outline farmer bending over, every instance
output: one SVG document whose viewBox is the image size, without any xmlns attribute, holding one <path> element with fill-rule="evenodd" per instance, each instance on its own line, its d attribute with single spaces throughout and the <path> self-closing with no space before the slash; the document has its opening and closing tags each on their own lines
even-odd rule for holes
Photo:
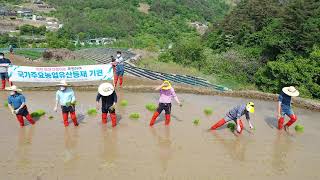
<svg viewBox="0 0 320 180">
<path fill-rule="evenodd" d="M 241 134 L 244 127 L 244 126 L 241 119 L 240 118 L 244 115 L 245 115 L 251 129 L 253 129 L 253 126 L 250 119 L 249 112 L 252 113 L 254 113 L 254 104 L 253 102 L 249 102 L 249 103 L 241 105 L 239 105 L 235 107 L 227 113 L 225 117 L 220 120 L 215 124 L 211 127 L 211 130 L 215 130 L 230 121 L 234 121 L 236 124 L 236 129 L 239 134 Z"/>
</svg>

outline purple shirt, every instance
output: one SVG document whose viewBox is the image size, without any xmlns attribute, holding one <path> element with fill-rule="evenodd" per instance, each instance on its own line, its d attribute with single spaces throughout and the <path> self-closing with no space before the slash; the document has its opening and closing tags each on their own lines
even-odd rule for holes
<svg viewBox="0 0 320 180">
<path fill-rule="evenodd" d="M 176 97 L 176 92 L 175 94 L 174 88 L 169 89 L 171 90 L 165 90 L 161 89 L 160 92 L 159 104 L 160 103 L 171 103 L 172 99 L 172 98 Z"/>
</svg>

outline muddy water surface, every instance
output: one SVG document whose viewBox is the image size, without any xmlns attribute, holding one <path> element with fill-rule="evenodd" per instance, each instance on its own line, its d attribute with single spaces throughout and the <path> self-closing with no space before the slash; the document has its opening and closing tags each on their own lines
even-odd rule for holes
<svg viewBox="0 0 320 180">
<path fill-rule="evenodd" d="M 148 127 L 149 120 L 152 114 L 145 109 L 145 104 L 157 101 L 158 94 L 118 92 L 119 99 L 127 99 L 130 104 L 126 107 L 118 107 L 117 112 L 120 125 L 112 130 L 110 121 L 105 127 L 100 122 L 100 114 L 91 118 L 85 114 L 87 110 L 95 106 L 95 92 L 76 92 L 78 101 L 77 112 L 81 122 L 80 127 L 76 128 L 71 125 L 67 128 L 63 127 L 60 112 L 55 114 L 52 110 L 54 103 L 55 92 L 24 92 L 27 98 L 27 103 L 30 110 L 43 109 L 47 110 L 47 115 L 38 120 L 35 127 L 19 128 L 17 121 L 1 103 L 0 107 L 0 117 L 1 121 L 0 132 L 0 179 L 9 180 L 89 180 L 112 179 L 164 179 L 173 180 L 197 179 L 201 180 L 222 179 L 230 180 L 239 178 L 244 179 L 320 179 L 318 169 L 320 165 L 320 131 L 320 113 L 299 109 L 295 109 L 300 124 L 304 125 L 305 133 L 296 133 L 292 127 L 291 134 L 276 131 L 275 109 L 275 103 L 255 100 L 256 106 L 256 113 L 252 118 L 256 127 L 255 131 L 245 131 L 242 136 L 238 137 L 231 133 L 229 129 L 223 128 L 213 133 L 206 131 L 213 123 L 223 117 L 227 110 L 235 105 L 246 102 L 245 99 L 214 96 L 202 96 L 186 94 L 179 94 L 184 107 L 173 106 L 173 116 L 171 126 L 166 128 L 162 116 L 153 129 Z M 204 107 L 211 107 L 214 111 L 213 116 L 207 117 L 203 114 Z M 142 117 L 138 120 L 132 120 L 127 117 L 134 112 L 140 112 Z M 200 126 L 194 126 L 192 122 L 196 117 L 201 119 Z M 6 98 L 7 94 L 1 92 L 0 97 L 2 103 Z M 48 116 L 54 116 L 53 120 L 49 120 Z M 248 127 L 246 121 L 244 126 Z"/>
</svg>

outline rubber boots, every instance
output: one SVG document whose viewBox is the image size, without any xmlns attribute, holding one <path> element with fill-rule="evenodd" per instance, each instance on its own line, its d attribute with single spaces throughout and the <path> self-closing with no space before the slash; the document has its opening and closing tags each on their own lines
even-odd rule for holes
<svg viewBox="0 0 320 180">
<path fill-rule="evenodd" d="M 170 124 L 171 116 L 170 114 L 166 114 L 165 117 L 165 125 L 168 126 Z"/>
<path fill-rule="evenodd" d="M 156 120 L 159 115 L 158 111 L 157 113 L 156 111 L 153 115 L 153 116 L 150 122 L 150 126 L 153 126 Z"/>
<path fill-rule="evenodd" d="M 222 119 L 220 120 L 215 124 L 211 127 L 211 130 L 215 130 L 220 127 L 224 125 L 226 123 L 225 119 Z"/>
<path fill-rule="evenodd" d="M 112 127 L 115 127 L 117 125 L 117 121 L 116 114 L 114 113 L 112 113 L 110 114 L 112 123 Z"/>
</svg>

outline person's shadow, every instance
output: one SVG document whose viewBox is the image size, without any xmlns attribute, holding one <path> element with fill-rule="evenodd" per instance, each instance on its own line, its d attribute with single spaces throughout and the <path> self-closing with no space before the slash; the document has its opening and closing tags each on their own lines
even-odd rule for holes
<svg viewBox="0 0 320 180">
<path fill-rule="evenodd" d="M 76 154 L 75 150 L 78 144 L 78 130 L 77 128 L 69 129 L 69 127 L 67 127 L 65 128 L 64 137 L 65 150 L 64 155 L 64 162 L 67 163 L 71 162 L 71 161 L 76 159 L 77 155 L 77 152 Z"/>
<path fill-rule="evenodd" d="M 283 175 L 287 174 L 289 172 L 287 172 L 290 166 L 287 160 L 288 159 L 290 155 L 290 151 L 292 147 L 292 143 L 293 143 L 289 136 L 283 131 L 278 131 L 276 136 L 275 139 L 273 146 L 272 161 L 271 165 L 276 174 Z"/>
<path fill-rule="evenodd" d="M 153 126 L 152 128 L 151 126 L 150 131 L 152 135 L 155 139 L 157 141 L 158 153 L 157 153 L 159 158 L 162 170 L 162 172 L 166 172 L 168 168 L 169 160 L 171 159 L 172 155 L 172 146 L 171 148 L 172 143 L 170 133 L 170 127 L 165 127 L 163 136 L 160 136 L 156 129 Z"/>
<path fill-rule="evenodd" d="M 268 116 L 270 117 L 266 117 L 264 120 L 269 127 L 273 129 L 275 128 L 276 130 L 278 127 L 278 120 L 274 117 Z"/>
<path fill-rule="evenodd" d="M 116 165 L 116 160 L 117 160 L 119 155 L 118 142 L 118 129 L 116 128 L 114 128 L 109 131 L 108 130 L 106 126 L 102 126 L 101 129 L 101 134 L 103 143 L 103 146 L 101 154 L 102 164 L 101 163 L 102 168 L 114 168 Z"/>
<path fill-rule="evenodd" d="M 32 141 L 35 127 L 33 126 L 32 125 L 29 129 L 25 128 L 20 128 L 19 132 L 18 145 L 18 149 L 17 153 L 18 157 L 18 167 L 23 168 L 25 168 L 29 166 L 31 162 L 30 158 L 29 160 L 30 150 L 32 145 Z"/>
<path fill-rule="evenodd" d="M 212 133 L 218 141 L 224 148 L 226 153 L 230 155 L 231 158 L 240 161 L 245 161 L 246 159 L 247 145 L 248 147 L 249 141 L 250 140 L 243 138 L 238 138 L 238 137 L 234 139 L 226 139 L 218 134 L 218 133 L 213 131 Z"/>
</svg>

